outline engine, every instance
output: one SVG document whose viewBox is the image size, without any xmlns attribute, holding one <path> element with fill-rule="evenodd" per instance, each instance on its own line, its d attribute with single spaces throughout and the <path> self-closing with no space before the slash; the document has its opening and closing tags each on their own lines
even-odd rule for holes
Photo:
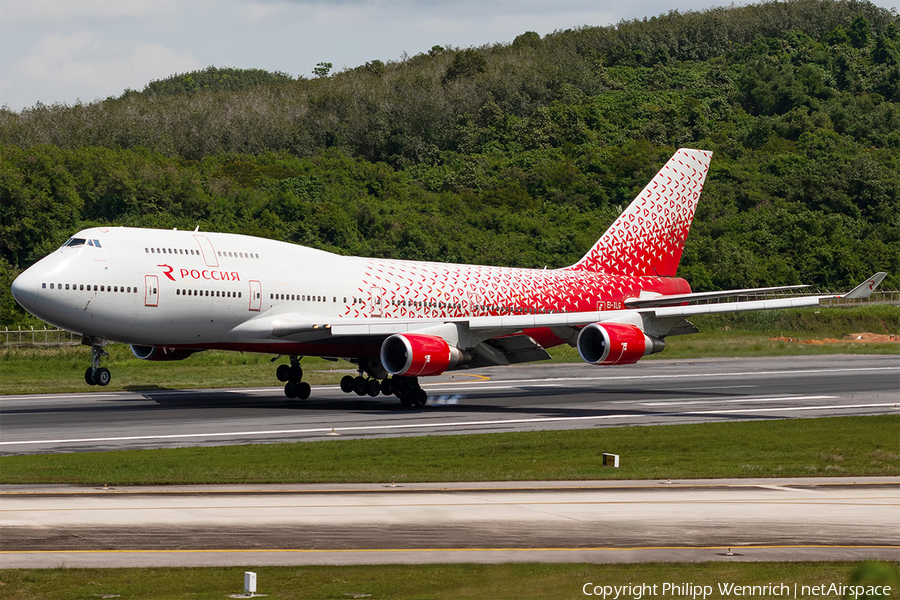
<svg viewBox="0 0 900 600">
<path fill-rule="evenodd" d="M 199 350 L 153 346 L 131 345 L 130 347 L 134 355 L 139 359 L 151 361 L 170 361 L 183 360 Z"/>
<path fill-rule="evenodd" d="M 664 350 L 665 342 L 661 339 L 648 336 L 639 328 L 633 325 L 617 323 L 593 323 L 583 328 L 579 334 L 576 345 L 581 358 L 588 363 L 598 365 L 622 365 L 635 363 L 643 356 Z"/>
<path fill-rule="evenodd" d="M 388 373 L 397 376 L 407 376 L 411 377 L 437 375 L 458 364 L 464 360 L 465 354 L 457 348 L 448 344 L 442 337 L 420 334 L 396 334 L 387 338 L 382 345 L 380 352 L 380 357 L 382 365 Z"/>
</svg>

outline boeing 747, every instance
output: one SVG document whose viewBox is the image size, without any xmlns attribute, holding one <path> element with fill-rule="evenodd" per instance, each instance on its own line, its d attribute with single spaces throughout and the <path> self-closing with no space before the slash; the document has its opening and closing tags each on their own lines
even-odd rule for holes
<svg viewBox="0 0 900 600">
<path fill-rule="evenodd" d="M 520 363 L 550 358 L 546 349 L 561 344 L 575 345 L 582 360 L 595 365 L 624 365 L 664 349 L 666 337 L 697 332 L 687 318 L 697 314 L 812 306 L 827 298 L 854 298 L 868 296 L 886 275 L 880 273 L 841 296 L 797 296 L 757 301 L 738 297 L 808 287 L 788 286 L 696 293 L 676 272 L 713 153 L 680 148 L 578 263 L 561 269 L 529 269 L 348 257 L 287 243 L 235 234 L 111 227 L 90 228 L 77 233 L 58 249 L 23 272 L 13 283 L 12 292 L 17 302 L 36 317 L 63 329 L 79 333 L 92 350 L 92 363 L 85 373 L 86 384 L 106 386 L 111 372 L 100 365 L 107 341 L 128 343 L 137 358 L 157 361 L 182 360 L 199 351 L 213 349 L 286 355 L 290 360 L 275 371 L 288 398 L 306 399 L 311 393 L 299 362 L 303 355 L 345 359 L 356 365 L 360 375 L 343 377 L 341 389 L 363 395 L 396 395 L 404 406 L 423 406 L 428 400 L 417 379 L 455 369 Z M 710 303 L 733 296 L 737 300 Z"/>
</svg>

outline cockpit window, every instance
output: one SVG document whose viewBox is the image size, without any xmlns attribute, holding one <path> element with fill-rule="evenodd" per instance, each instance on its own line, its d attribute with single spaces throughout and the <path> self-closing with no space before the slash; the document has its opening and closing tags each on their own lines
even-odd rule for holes
<svg viewBox="0 0 900 600">
<path fill-rule="evenodd" d="M 82 238 L 75 238 L 73 237 L 63 244 L 63 247 L 83 246 L 85 245 L 94 247 L 101 248 L 100 240 L 94 239 L 91 240 Z"/>
</svg>

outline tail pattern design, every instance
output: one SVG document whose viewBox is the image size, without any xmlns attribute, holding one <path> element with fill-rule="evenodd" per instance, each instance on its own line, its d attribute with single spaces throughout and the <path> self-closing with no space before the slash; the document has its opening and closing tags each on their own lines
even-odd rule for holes
<svg viewBox="0 0 900 600">
<path fill-rule="evenodd" d="M 601 272 L 631 276 L 675 276 L 713 152 L 690 149 L 679 149 L 583 258 L 569 269 Z"/>
</svg>

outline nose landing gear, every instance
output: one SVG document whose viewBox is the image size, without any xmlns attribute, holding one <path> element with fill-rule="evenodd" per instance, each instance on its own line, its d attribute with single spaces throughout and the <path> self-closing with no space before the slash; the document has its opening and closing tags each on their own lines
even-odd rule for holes
<svg viewBox="0 0 900 600">
<path fill-rule="evenodd" d="M 111 380 L 111 374 L 108 368 L 100 367 L 100 359 L 109 355 L 102 348 L 102 340 L 86 337 L 82 339 L 82 344 L 91 344 L 92 356 L 91 366 L 86 370 L 84 375 L 85 381 L 88 385 L 95 385 L 104 386 L 108 385 Z"/>
<path fill-rule="evenodd" d="M 287 398 L 292 399 L 304 400 L 310 397 L 311 390 L 310 385 L 302 380 L 303 372 L 299 362 L 301 357 L 294 355 L 290 355 L 290 365 L 285 364 L 279 365 L 276 371 L 276 376 L 279 381 L 285 382 L 284 393 Z"/>
</svg>

